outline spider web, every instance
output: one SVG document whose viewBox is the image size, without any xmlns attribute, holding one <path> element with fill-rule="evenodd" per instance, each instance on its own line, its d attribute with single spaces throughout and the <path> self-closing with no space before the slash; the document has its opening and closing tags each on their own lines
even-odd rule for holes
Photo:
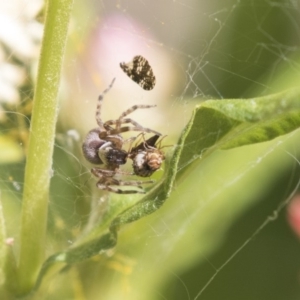
<svg viewBox="0 0 300 300">
<path fill-rule="evenodd" d="M 168 136 L 165 144 L 175 144 L 195 105 L 206 99 L 242 98 L 274 93 L 296 85 L 299 80 L 300 8 L 298 1 L 221 0 L 209 1 L 186 0 L 146 1 L 131 0 L 75 2 L 74 15 L 63 73 L 64 78 L 51 186 L 49 226 L 53 233 L 48 242 L 48 254 L 64 249 L 72 244 L 82 229 L 86 230 L 107 208 L 107 203 L 95 189 L 89 166 L 83 160 L 80 148 L 83 137 L 91 129 L 96 127 L 95 112 L 97 97 L 116 76 L 115 86 L 105 97 L 102 113 L 104 120 L 114 119 L 133 104 L 156 104 L 156 108 L 135 112 L 132 118 L 144 126 L 157 130 Z M 136 290 L 133 277 L 144 293 L 143 298 L 136 291 L 136 299 L 147 299 L 147 292 L 157 299 L 265 299 L 299 298 L 300 290 L 298 277 L 300 266 L 298 241 L 288 226 L 286 208 L 297 191 L 299 183 L 299 131 L 268 144 L 251 146 L 215 154 L 200 172 L 191 172 L 182 186 L 175 186 L 171 196 L 175 205 L 168 201 L 160 212 L 131 225 L 121 233 L 116 254 L 107 260 L 78 270 L 84 288 L 84 299 L 95 299 L 100 287 L 105 290 L 103 299 L 113 299 L 113 295 L 131 295 L 127 289 Z M 12 237 L 18 234 L 20 204 L 22 197 L 23 165 L 11 164 L 1 167 L 0 176 L 1 197 L 9 214 L 8 227 Z M 224 224 L 212 219 L 211 232 L 206 232 L 206 240 L 197 236 L 201 225 L 197 219 L 204 218 L 237 181 L 241 187 L 239 195 L 232 195 L 246 202 L 250 194 L 255 200 L 232 221 Z M 156 87 L 151 91 L 144 91 L 124 74 L 118 64 L 123 61 L 129 61 L 136 55 L 142 55 L 149 60 L 156 78 Z M 27 115 L 20 113 L 20 118 L 13 119 L 12 124 L 0 133 L 5 133 L 12 128 L 30 124 Z M 184 200 L 197 195 L 199 203 L 198 211 L 192 212 Z M 271 170 L 260 175 L 250 172 L 261 165 Z M 189 182 L 201 181 L 201 191 L 190 190 Z M 224 208 L 224 214 L 229 216 L 238 204 Z M 109 279 L 102 279 L 99 286 L 95 285 L 102 271 Z M 32 90 L 24 90 L 21 99 L 31 96 Z M 130 249 L 131 244 L 138 245 L 137 249 Z M 216 181 L 220 188 L 215 191 Z M 162 172 L 155 175 L 160 179 Z M 113 203 L 111 209 L 119 204 Z"/>
</svg>

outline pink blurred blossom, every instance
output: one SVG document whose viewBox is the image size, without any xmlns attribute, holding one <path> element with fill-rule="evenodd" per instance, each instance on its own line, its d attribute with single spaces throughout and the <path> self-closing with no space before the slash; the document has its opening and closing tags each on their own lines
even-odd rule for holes
<svg viewBox="0 0 300 300">
<path fill-rule="evenodd" d="M 294 197 L 291 201 L 288 207 L 288 221 L 291 227 L 296 234 L 300 237 L 300 194 L 298 194 L 294 196 Z"/>
</svg>

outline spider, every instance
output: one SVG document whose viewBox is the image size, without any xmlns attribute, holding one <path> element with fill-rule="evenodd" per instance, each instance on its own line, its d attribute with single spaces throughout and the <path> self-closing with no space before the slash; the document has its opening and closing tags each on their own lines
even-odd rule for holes
<svg viewBox="0 0 300 300">
<path fill-rule="evenodd" d="M 140 191 L 129 191 L 112 188 L 111 185 L 133 185 L 140 187 L 139 185 L 145 183 L 151 183 L 154 181 L 147 181 L 143 182 L 139 181 L 123 181 L 113 178 L 117 174 L 121 174 L 119 167 L 127 162 L 128 152 L 123 149 L 124 144 L 135 140 L 135 136 L 125 140 L 120 134 L 129 131 L 136 131 L 153 133 L 159 137 L 161 134 L 151 129 L 145 128 L 136 122 L 126 116 L 138 109 L 143 108 L 150 108 L 156 105 L 135 105 L 123 112 L 118 119 L 103 122 L 101 118 L 101 113 L 102 103 L 105 95 L 112 87 L 115 80 L 114 78 L 109 86 L 98 98 L 98 102 L 96 112 L 96 119 L 98 127 L 89 131 L 83 143 L 82 148 L 85 159 L 93 164 L 103 164 L 106 169 L 94 168 L 91 170 L 94 175 L 99 178 L 97 185 L 98 188 L 118 193 L 143 193 Z M 134 126 L 121 126 L 124 124 L 130 124 Z"/>
<path fill-rule="evenodd" d="M 143 177 L 147 177 L 151 176 L 154 172 L 160 168 L 162 163 L 165 159 L 165 154 L 160 150 L 162 149 L 161 144 L 162 138 L 158 143 L 157 142 L 160 136 L 158 135 L 154 135 L 133 148 L 129 152 L 128 157 L 133 160 L 133 164 L 134 174 Z M 158 146 L 156 146 L 156 142 Z"/>
</svg>

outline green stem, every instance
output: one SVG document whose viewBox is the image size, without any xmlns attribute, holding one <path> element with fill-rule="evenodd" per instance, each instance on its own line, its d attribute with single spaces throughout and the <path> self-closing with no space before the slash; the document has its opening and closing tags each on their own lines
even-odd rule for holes
<svg viewBox="0 0 300 300">
<path fill-rule="evenodd" d="M 58 105 L 58 93 L 61 71 L 67 36 L 68 26 L 70 20 L 72 7 L 74 0 L 49 0 L 47 4 L 45 28 L 39 64 L 37 83 L 34 97 L 32 117 L 27 159 L 25 171 L 25 177 L 22 210 L 21 230 L 20 239 L 20 253 L 18 271 L 19 294 L 23 295 L 29 292 L 34 285 L 45 255 L 45 243 L 50 180 L 52 169 L 52 160 Z"/>
<path fill-rule="evenodd" d="M 15 290 L 15 284 L 16 270 L 15 259 L 13 255 L 12 248 L 7 242 L 7 237 L 5 221 L 3 211 L 1 199 L 1 191 L 0 194 L 0 245 L 1 243 L 0 252 L 0 271 L 1 275 L 0 292 L 0 299 L 13 299 L 13 298 L 9 291 Z"/>
</svg>

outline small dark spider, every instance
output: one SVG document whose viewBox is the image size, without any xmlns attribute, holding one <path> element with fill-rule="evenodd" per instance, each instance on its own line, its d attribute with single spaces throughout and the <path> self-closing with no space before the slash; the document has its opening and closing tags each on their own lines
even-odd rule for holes
<svg viewBox="0 0 300 300">
<path fill-rule="evenodd" d="M 129 118 L 125 118 L 127 115 L 140 108 L 150 108 L 155 105 L 135 105 L 123 112 L 118 119 L 103 122 L 101 118 L 101 113 L 102 103 L 104 96 L 112 87 L 115 79 L 113 80 L 107 89 L 99 96 L 96 113 L 96 120 L 99 127 L 91 130 L 87 135 L 83 143 L 82 148 L 84 156 L 87 160 L 93 164 L 103 164 L 106 169 L 96 168 L 92 168 L 92 173 L 100 179 L 97 185 L 100 189 L 121 193 L 122 190 L 108 187 L 112 185 L 129 185 L 138 186 L 143 183 L 152 183 L 153 181 L 140 182 L 140 181 L 123 181 L 113 178 L 115 174 L 122 174 L 119 170 L 120 165 L 126 164 L 128 152 L 123 149 L 124 144 L 135 139 L 134 137 L 124 140 L 120 134 L 124 132 L 131 131 L 149 132 L 154 134 L 160 136 L 161 134 L 153 130 L 143 127 L 136 122 Z M 143 193 L 140 191 L 128 191 L 124 190 L 124 193 Z M 129 123 L 134 126 L 122 126 L 123 124 L 127 124 Z"/>
<path fill-rule="evenodd" d="M 154 88 L 156 81 L 153 71 L 149 63 L 145 58 L 140 55 L 133 57 L 133 60 L 128 63 L 123 63 L 125 62 L 120 63 L 120 66 L 123 71 L 135 82 L 141 86 L 144 90 L 151 90 Z"/>
<path fill-rule="evenodd" d="M 130 158 L 133 160 L 133 164 L 134 174 L 143 177 L 149 177 L 157 170 L 161 167 L 161 165 L 165 159 L 165 155 L 161 150 L 161 139 L 157 144 L 157 142 L 160 137 L 161 136 L 155 135 L 148 139 L 145 140 L 135 147 L 130 150 L 128 156 Z"/>
</svg>

